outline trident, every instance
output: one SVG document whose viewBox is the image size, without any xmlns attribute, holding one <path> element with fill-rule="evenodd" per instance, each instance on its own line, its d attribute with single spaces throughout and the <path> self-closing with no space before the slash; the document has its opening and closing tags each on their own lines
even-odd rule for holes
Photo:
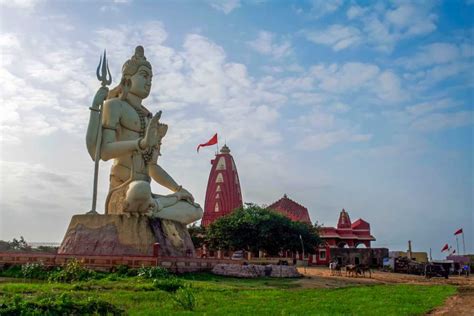
<svg viewBox="0 0 474 316">
<path fill-rule="evenodd" d="M 101 126 L 102 116 L 102 112 L 103 100 L 99 106 L 99 115 L 98 122 L 99 126 L 97 135 L 95 156 L 94 179 L 93 191 L 92 210 L 87 214 L 97 214 L 96 208 L 97 196 L 98 175 L 100 155 L 102 138 L 102 130 Z M 103 59 L 101 55 L 99 64 L 96 71 L 97 79 L 101 82 L 101 86 L 104 87 L 111 84 L 112 80 L 112 77 L 108 66 L 108 62 L 106 56 L 106 49 L 104 51 Z"/>
</svg>

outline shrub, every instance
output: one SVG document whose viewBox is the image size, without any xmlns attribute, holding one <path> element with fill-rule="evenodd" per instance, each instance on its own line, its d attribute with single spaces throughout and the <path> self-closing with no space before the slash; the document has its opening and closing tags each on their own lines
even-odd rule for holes
<svg viewBox="0 0 474 316">
<path fill-rule="evenodd" d="M 170 276 L 170 274 L 165 268 L 159 267 L 146 267 L 142 266 L 142 267 L 138 269 L 138 276 L 143 278 L 150 279 L 162 278 L 166 278 Z"/>
<path fill-rule="evenodd" d="M 35 279 L 45 279 L 48 277 L 48 273 L 47 269 L 42 262 L 37 263 L 33 262 L 34 263 L 27 263 L 21 266 L 21 272 L 24 278 Z"/>
<path fill-rule="evenodd" d="M 113 274 L 114 274 L 118 277 L 122 277 L 137 276 L 138 272 L 136 269 L 132 269 L 130 268 L 126 265 L 117 265 L 119 266 L 115 266 L 112 270 Z"/>
<path fill-rule="evenodd" d="M 22 270 L 22 266 L 18 265 L 7 265 L 7 264 L 2 268 L 0 270 L 0 276 L 5 277 L 19 278 L 23 277 Z"/>
<path fill-rule="evenodd" d="M 184 309 L 184 310 L 193 311 L 196 307 L 197 304 L 193 288 L 189 285 L 188 285 L 176 291 L 175 295 L 173 297 L 174 302 L 180 307 Z"/>
<path fill-rule="evenodd" d="M 184 282 L 176 277 L 168 277 L 170 278 L 160 279 L 154 279 L 153 282 L 153 287 L 160 290 L 168 292 L 173 292 L 173 293 L 180 289 L 185 287 L 185 286 Z"/>
<path fill-rule="evenodd" d="M 76 260 L 70 260 L 63 269 L 58 269 L 53 271 L 49 273 L 48 279 L 51 281 L 60 282 L 70 283 L 76 281 L 84 281 L 92 279 L 96 277 L 96 273 L 93 271 L 84 267 Z"/>
<path fill-rule="evenodd" d="M 18 295 L 5 301 L 5 302 L 0 305 L 0 315 L 90 315 L 94 314 L 103 315 L 123 315 L 124 311 L 110 303 L 89 297 L 85 300 L 81 300 L 75 299 L 66 293 L 63 293 L 58 296 L 48 296 L 34 300 L 27 300 Z"/>
</svg>

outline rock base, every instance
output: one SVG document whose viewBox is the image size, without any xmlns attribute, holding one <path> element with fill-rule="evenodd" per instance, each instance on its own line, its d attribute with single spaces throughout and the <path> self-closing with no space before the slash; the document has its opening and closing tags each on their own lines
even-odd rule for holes
<svg viewBox="0 0 474 316">
<path fill-rule="evenodd" d="M 212 273 L 219 275 L 246 278 L 268 277 L 289 278 L 301 277 L 301 274 L 299 274 L 295 266 L 271 265 L 265 265 L 267 266 L 248 264 L 250 265 L 230 264 L 216 264 L 212 270 Z"/>
<path fill-rule="evenodd" d="M 94 214 L 74 215 L 57 254 L 90 255 L 131 256 L 153 256 L 153 246 L 156 242 L 160 244 L 159 255 L 164 256 L 194 256 L 195 252 L 194 247 L 189 234 L 185 225 L 174 221 L 159 219 L 151 219 L 146 216 L 108 215 Z"/>
</svg>

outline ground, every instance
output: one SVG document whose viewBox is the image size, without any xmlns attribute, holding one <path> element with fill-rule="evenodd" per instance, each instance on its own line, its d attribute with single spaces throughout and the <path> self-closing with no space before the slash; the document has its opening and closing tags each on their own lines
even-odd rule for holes
<svg viewBox="0 0 474 316">
<path fill-rule="evenodd" d="M 474 279 L 472 276 L 469 278 L 458 276 L 452 276 L 448 279 L 438 278 L 427 279 L 421 276 L 374 271 L 371 278 L 364 278 L 360 277 L 356 278 L 350 277 L 346 277 L 343 272 L 343 276 L 331 276 L 330 272 L 327 268 L 317 267 L 299 268 L 299 272 L 305 275 L 308 278 L 300 279 L 304 287 L 324 287 L 328 288 L 349 286 L 355 284 L 400 284 L 433 285 L 453 285 L 458 289 L 457 293 L 447 299 L 443 306 L 430 311 L 428 315 L 474 315 Z"/>
<path fill-rule="evenodd" d="M 452 277 L 447 280 L 440 278 L 427 279 L 417 276 L 379 272 L 374 272 L 371 278 L 336 276 L 330 276 L 328 268 L 299 268 L 304 278 L 294 279 L 277 279 L 273 278 L 251 279 L 228 278 L 209 274 L 191 274 L 180 276 L 179 279 L 191 285 L 197 302 L 193 313 L 211 315 L 276 315 L 398 315 L 472 315 L 474 286 L 473 278 Z M 19 279 L 0 278 L 0 307 L 3 299 L 17 295 L 27 299 L 51 295 L 56 297 L 63 293 L 79 298 L 95 297 L 111 303 L 132 315 L 154 315 L 187 314 L 192 313 L 175 304 L 176 293 L 168 291 L 158 290 L 152 286 L 152 280 L 146 280 L 135 277 L 109 278 L 69 284 Z"/>
</svg>

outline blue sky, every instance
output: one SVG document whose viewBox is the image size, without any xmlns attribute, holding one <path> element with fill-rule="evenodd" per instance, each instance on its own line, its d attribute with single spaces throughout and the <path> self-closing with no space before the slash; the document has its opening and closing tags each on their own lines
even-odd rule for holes
<svg viewBox="0 0 474 316">
<path fill-rule="evenodd" d="M 412 239 L 415 250 L 426 251 L 431 247 L 436 258 L 445 242 L 455 245 L 453 231 L 464 227 L 468 251 L 473 252 L 473 105 L 474 3 L 470 1 L 238 1 L 71 1 L 2 0 L 0 26 L 2 113 L 0 120 L 1 167 L 0 202 L 0 239 L 22 236 L 31 241 L 60 241 L 73 214 L 85 212 L 90 208 L 93 165 L 86 153 L 84 138 L 90 102 L 99 85 L 94 73 L 101 52 L 106 47 L 115 86 L 123 62 L 131 56 L 135 46 L 141 44 L 154 68 L 154 80 L 151 96 L 144 102 L 152 112 L 163 110 L 162 121 L 168 123 L 170 128 L 162 147 L 161 165 L 202 204 L 213 152 L 210 148 L 196 155 L 195 147 L 218 132 L 222 141 L 226 139 L 239 169 L 244 201 L 270 205 L 285 193 L 309 209 L 312 220 L 328 226 L 335 225 L 340 210 L 345 207 L 353 220 L 361 217 L 371 223 L 377 246 L 405 251 L 408 239 Z M 99 206 L 104 204 L 110 163 L 102 163 L 99 184 Z M 154 186 L 155 191 L 165 193 L 164 189 Z"/>
</svg>

